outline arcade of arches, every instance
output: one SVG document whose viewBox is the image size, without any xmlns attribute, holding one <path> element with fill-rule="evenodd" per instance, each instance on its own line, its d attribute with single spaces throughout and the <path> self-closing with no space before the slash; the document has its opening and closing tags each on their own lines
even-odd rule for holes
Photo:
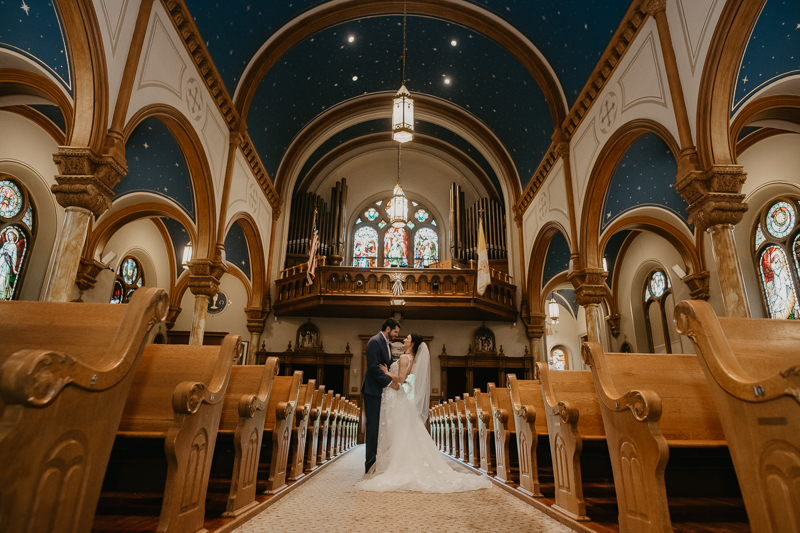
<svg viewBox="0 0 800 533">
<path fill-rule="evenodd" d="M 402 330 L 432 338 L 431 400 L 446 398 L 517 372 L 530 378 L 533 361 L 566 371 L 586 369 L 579 352 L 582 340 L 597 340 L 609 351 L 693 353 L 693 344 L 674 329 L 673 308 L 682 299 L 706 299 L 719 315 L 800 320 L 800 3 L 775 0 L 630 0 L 546 2 L 413 0 L 269 2 L 208 2 L 204 0 L 53 0 L 0 6 L 0 299 L 125 303 L 140 286 L 162 287 L 169 295 L 170 315 L 151 332 L 162 342 L 203 344 L 234 332 L 250 343 L 243 363 L 255 364 L 269 354 L 314 352 L 337 362 L 295 364 L 358 402 L 363 371 L 362 342 L 389 315 L 402 318 Z M 391 135 L 392 100 L 403 79 L 415 102 L 414 137 L 399 153 Z M 479 219 L 486 235 L 493 281 L 483 296 L 474 287 Z M 408 200 L 407 226 L 393 229 L 387 206 L 399 181 Z M 314 227 L 318 233 L 316 277 L 308 286 L 305 270 Z M 404 7 L 407 11 L 406 73 L 400 73 Z M 456 358 L 490 361 L 479 372 Z M 299 333 L 310 321 L 315 339 Z M 479 343 L 487 329 L 492 342 Z"/>
</svg>

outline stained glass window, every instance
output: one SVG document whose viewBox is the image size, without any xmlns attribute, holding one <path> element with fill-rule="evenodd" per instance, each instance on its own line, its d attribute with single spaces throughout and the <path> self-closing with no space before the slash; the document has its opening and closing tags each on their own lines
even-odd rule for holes
<svg viewBox="0 0 800 533">
<path fill-rule="evenodd" d="M 437 224 L 435 220 L 431 220 L 430 224 L 434 226 L 437 226 Z"/>
<path fill-rule="evenodd" d="M 414 264 L 415 268 L 422 268 L 438 261 L 438 236 L 431 228 L 422 228 L 416 232 L 414 239 Z"/>
<path fill-rule="evenodd" d="M 18 226 L 11 225 L 4 228 L 0 231 L 0 301 L 5 300 L 11 300 L 15 296 L 23 264 L 28 247 L 26 235 L 22 228 Z"/>
<path fill-rule="evenodd" d="M 768 247 L 762 252 L 760 260 L 760 274 L 766 297 L 769 311 L 771 317 L 781 319 L 796 319 L 800 318 L 793 281 L 791 275 L 786 255 L 781 247 L 774 245 Z"/>
<path fill-rule="evenodd" d="M 646 287 L 645 290 L 645 301 L 649 300 L 651 298 L 651 294 L 650 293 L 649 288 Z"/>
<path fill-rule="evenodd" d="M 127 256 L 120 263 L 115 280 L 110 301 L 111 304 L 124 303 L 128 303 L 136 289 L 144 285 L 144 276 L 142 268 L 138 260 L 131 256 Z"/>
<path fill-rule="evenodd" d="M 381 220 L 381 221 L 378 225 L 379 228 L 382 229 L 388 224 L 383 220 Z"/>
<path fill-rule="evenodd" d="M 34 227 L 33 212 L 31 207 L 29 206 L 26 211 L 26 213 L 23 218 L 23 220 L 30 230 L 33 231 Z"/>
<path fill-rule="evenodd" d="M 665 276 L 662 272 L 657 271 L 652 274 L 649 284 L 650 291 L 654 298 L 658 298 L 662 296 L 666 287 L 666 283 Z"/>
<path fill-rule="evenodd" d="M 380 201 L 376 201 L 375 203 L 377 206 L 381 206 L 383 202 L 382 200 L 378 200 Z"/>
<path fill-rule="evenodd" d="M 369 221 L 373 221 L 377 219 L 379 215 L 378 211 L 374 208 L 370 207 L 364 214 L 364 215 Z"/>
<path fill-rule="evenodd" d="M 364 267 L 376 266 L 378 252 L 378 233 L 372 226 L 365 226 L 358 229 L 354 234 L 353 257 L 353 266 Z"/>
<path fill-rule="evenodd" d="M 765 240 L 765 237 L 762 230 L 760 224 L 757 228 L 755 238 L 755 249 L 757 250 L 760 246 Z"/>
<path fill-rule="evenodd" d="M 409 229 L 413 229 L 415 226 L 415 224 L 414 223 L 409 221 L 406 225 Z"/>
<path fill-rule="evenodd" d="M 567 370 L 567 355 L 564 349 L 560 347 L 555 347 L 551 350 L 548 362 L 549 368 L 553 370 Z"/>
<path fill-rule="evenodd" d="M 0 217 L 9 219 L 17 215 L 21 211 L 23 200 L 23 196 L 20 190 L 15 183 L 9 180 L 0 180 Z"/>
<path fill-rule="evenodd" d="M 357 225 L 361 224 L 362 222 L 361 218 L 358 218 L 355 223 Z"/>
<path fill-rule="evenodd" d="M 420 222 L 425 222 L 429 217 L 429 216 L 428 212 L 423 209 L 419 209 L 414 215 L 415 218 Z"/>
<path fill-rule="evenodd" d="M 408 267 L 408 235 L 404 228 L 392 228 L 386 230 L 384 237 L 384 267 Z"/>
<path fill-rule="evenodd" d="M 411 202 L 413 207 L 417 207 L 419 204 L 416 202 L 413 201 Z"/>
<path fill-rule="evenodd" d="M 766 217 L 766 227 L 768 232 L 773 236 L 777 238 L 782 238 L 787 236 L 794 227 L 795 219 L 795 211 L 792 205 L 784 201 L 780 201 L 771 206 Z"/>
</svg>

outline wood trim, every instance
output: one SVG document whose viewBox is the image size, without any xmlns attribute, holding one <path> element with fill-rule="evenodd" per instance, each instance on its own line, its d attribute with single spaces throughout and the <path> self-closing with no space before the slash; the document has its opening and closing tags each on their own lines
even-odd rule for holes
<svg viewBox="0 0 800 533">
<path fill-rule="evenodd" d="M 586 189 L 587 193 L 584 198 L 580 232 L 581 240 L 579 249 L 582 261 L 582 268 L 603 268 L 600 253 L 600 232 L 603 202 L 615 168 L 626 151 L 638 138 L 647 133 L 655 133 L 668 145 L 677 162 L 679 159 L 680 149 L 669 131 L 661 124 L 648 119 L 637 119 L 625 124 L 615 131 L 603 147 L 593 167 Z"/>
<path fill-rule="evenodd" d="M 617 267 L 622 264 L 625 256 L 635 238 L 639 236 L 641 232 L 634 230 L 624 240 L 616 259 L 613 269 L 614 270 L 611 288 L 616 300 L 616 293 L 619 289 L 619 273 L 621 269 Z M 606 242 L 603 246 L 601 253 L 604 253 L 605 247 Z M 609 239 L 614 235 L 610 234 Z"/>
<path fill-rule="evenodd" d="M 123 130 L 123 142 L 126 143 L 136 126 L 146 118 L 153 117 L 157 118 L 168 128 L 181 148 L 188 167 L 195 193 L 197 226 L 197 240 L 193 242 L 195 258 L 203 258 L 214 259 L 213 254 L 216 235 L 216 213 L 213 178 L 204 148 L 195 130 L 183 113 L 172 107 L 164 104 L 152 104 L 141 109 L 133 116 Z"/>
<path fill-rule="evenodd" d="M 0 110 L 12 113 L 18 115 L 31 121 L 41 128 L 60 146 L 65 145 L 65 134 L 56 124 L 43 114 L 37 110 L 25 105 L 15 105 L 0 108 Z"/>
<path fill-rule="evenodd" d="M 735 150 L 736 159 L 748 149 L 765 140 L 774 136 L 786 134 L 797 134 L 794 132 L 773 128 L 763 128 L 750 134 L 736 143 Z"/>
<path fill-rule="evenodd" d="M 168 254 L 170 273 L 169 293 L 172 293 L 175 288 L 177 267 L 175 250 L 172 241 L 165 224 L 158 218 L 154 217 L 150 219 L 156 227 L 161 235 L 163 241 Z"/>
<path fill-rule="evenodd" d="M 66 130 L 65 135 L 73 129 L 75 119 L 71 102 L 58 85 L 47 77 L 36 73 L 15 69 L 0 69 L 0 95 L 25 94 L 45 98 L 58 106 L 64 117 Z"/>
<path fill-rule="evenodd" d="M 548 103 L 555 130 L 565 119 L 565 105 L 558 82 L 540 56 L 523 39 L 508 31 L 507 27 L 495 21 L 480 7 L 464 3 L 446 3 L 439 0 L 412 0 L 402 3 L 398 0 L 351 0 L 321 9 L 312 15 L 297 18 L 288 24 L 250 64 L 239 85 L 235 105 L 242 120 L 246 120 L 250 105 L 257 89 L 266 73 L 288 50 L 314 33 L 348 20 L 379 15 L 396 14 L 403 8 L 411 15 L 419 15 L 451 21 L 483 34 L 511 53 L 529 72 L 541 88 Z"/>
<path fill-rule="evenodd" d="M 247 242 L 251 265 L 251 280 L 252 288 L 249 293 L 247 307 L 263 307 L 264 302 L 264 298 L 268 291 L 265 284 L 266 274 L 266 267 L 265 263 L 266 255 L 264 249 L 263 244 L 257 224 L 250 214 L 245 212 L 239 212 L 232 217 L 224 231 L 223 242 L 233 224 L 238 223 L 240 224 L 245 235 Z"/>
<path fill-rule="evenodd" d="M 253 299 L 254 294 L 252 286 L 249 280 L 244 272 L 234 264 L 229 264 L 229 267 L 226 273 L 232 275 L 242 283 L 246 291 L 247 295 L 247 299 L 248 303 Z M 230 268 L 231 265 L 234 268 Z"/>
<path fill-rule="evenodd" d="M 332 150 L 317 162 L 309 171 L 303 179 L 298 188 L 298 193 L 304 193 L 309 190 L 325 168 L 337 159 L 351 152 L 363 147 L 381 143 L 392 142 L 387 132 L 382 132 L 363 136 L 338 146 Z M 499 195 L 484 171 L 472 158 L 454 147 L 436 138 L 416 133 L 414 137 L 414 145 L 427 146 L 443 152 L 456 160 L 467 168 L 479 181 L 491 198 L 499 201 Z"/>
<path fill-rule="evenodd" d="M 714 165 L 733 165 L 736 161 L 730 137 L 730 116 L 738 67 L 751 31 L 755 24 L 766 0 L 728 0 L 723 9 L 710 43 L 697 93 L 699 97 L 697 107 L 697 127 L 696 132 L 698 156 L 703 169 L 707 169 Z"/>
<path fill-rule="evenodd" d="M 551 143 L 549 148 L 533 175 L 524 192 L 516 204 L 514 209 L 518 216 L 523 216 L 532 202 L 541 187 L 546 180 L 552 168 L 558 160 L 558 156 L 555 143 Z"/>
<path fill-rule="evenodd" d="M 759 98 L 747 104 L 737 115 L 731 124 L 729 133 L 730 137 L 731 146 L 735 146 L 738 154 L 739 144 L 738 138 L 743 128 L 754 121 L 766 118 L 780 118 L 789 122 L 800 124 L 800 95 L 775 95 Z M 786 116 L 784 110 L 795 110 L 794 116 Z M 770 130 L 773 128 L 765 128 L 764 129 Z"/>
<path fill-rule="evenodd" d="M 260 186 L 267 200 L 270 204 L 273 210 L 280 212 L 281 209 L 282 199 L 275 187 L 254 147 L 248 132 L 244 132 L 241 143 L 239 147 L 249 165 L 254 177 Z"/>
<path fill-rule="evenodd" d="M 531 257 L 528 269 L 529 274 L 527 284 L 529 305 L 531 305 L 531 313 L 540 313 L 544 312 L 544 308 L 542 304 L 542 288 L 544 265 L 546 258 L 547 250 L 554 235 L 559 232 L 564 236 L 572 252 L 574 247 L 568 233 L 562 225 L 555 221 L 550 221 L 543 226 L 539 231 L 533 245 L 530 256 Z"/>
<path fill-rule="evenodd" d="M 181 302 L 184 294 L 188 288 L 188 283 L 190 278 L 189 269 L 185 269 L 178 277 L 173 291 L 170 292 L 169 303 L 170 310 L 177 310 L 181 311 Z M 193 308 L 187 312 L 193 313 Z M 174 319 L 177 320 L 177 315 Z"/>
</svg>

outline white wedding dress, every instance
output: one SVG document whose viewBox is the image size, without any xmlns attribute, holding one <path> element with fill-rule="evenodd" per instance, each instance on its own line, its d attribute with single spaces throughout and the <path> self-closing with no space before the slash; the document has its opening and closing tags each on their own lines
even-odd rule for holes
<svg viewBox="0 0 800 533">
<path fill-rule="evenodd" d="M 413 389 L 407 390 L 415 382 L 411 378 L 398 391 L 388 387 L 383 390 L 380 415 L 380 423 L 376 462 L 364 479 L 355 485 L 358 490 L 382 492 L 393 491 L 414 491 L 428 493 L 446 493 L 470 491 L 491 487 L 492 482 L 482 476 L 457 472 L 449 466 L 430 436 L 409 398 L 414 398 Z M 393 362 L 390 369 L 391 373 L 398 374 L 398 362 Z"/>
</svg>

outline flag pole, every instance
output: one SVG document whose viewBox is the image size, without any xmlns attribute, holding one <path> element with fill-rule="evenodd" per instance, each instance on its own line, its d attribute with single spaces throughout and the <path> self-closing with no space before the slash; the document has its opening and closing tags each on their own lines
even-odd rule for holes
<svg viewBox="0 0 800 533">
<path fill-rule="evenodd" d="M 491 282 L 491 272 L 488 259 L 488 253 L 486 243 L 485 234 L 483 228 L 483 208 L 479 208 L 478 244 L 477 249 L 478 253 L 477 276 L 476 282 L 478 294 L 482 296 L 485 292 L 486 288 Z"/>
<path fill-rule="evenodd" d="M 316 253 L 319 243 L 318 233 L 316 224 L 318 209 L 315 205 L 312 226 L 312 234 L 309 249 L 309 257 L 307 265 L 307 285 L 312 285 L 315 277 L 316 261 Z"/>
</svg>

